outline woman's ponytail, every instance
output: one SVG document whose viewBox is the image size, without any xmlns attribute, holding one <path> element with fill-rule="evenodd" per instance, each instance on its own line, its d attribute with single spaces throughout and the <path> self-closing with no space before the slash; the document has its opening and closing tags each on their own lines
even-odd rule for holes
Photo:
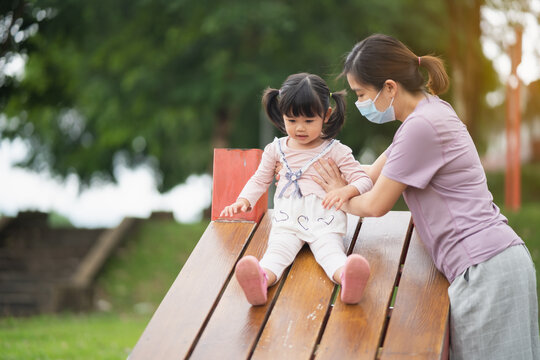
<svg viewBox="0 0 540 360">
<path fill-rule="evenodd" d="M 419 60 L 419 66 L 425 68 L 428 74 L 429 78 L 426 86 L 430 92 L 434 95 L 442 94 L 448 89 L 449 85 L 449 78 L 446 72 L 443 61 L 439 58 L 431 55 L 427 55 L 418 58 Z"/>
</svg>

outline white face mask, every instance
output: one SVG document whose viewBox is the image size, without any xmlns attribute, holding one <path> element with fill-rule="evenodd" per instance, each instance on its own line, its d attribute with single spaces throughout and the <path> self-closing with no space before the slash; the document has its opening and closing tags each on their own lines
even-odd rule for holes
<svg viewBox="0 0 540 360">
<path fill-rule="evenodd" d="M 392 106 L 394 98 L 392 98 L 391 102 L 388 108 L 384 111 L 378 111 L 374 103 L 377 99 L 382 91 L 382 88 L 377 95 L 374 100 L 368 99 L 361 102 L 356 100 L 355 104 L 362 115 L 372 122 L 377 124 L 381 124 L 389 122 L 396 120 L 393 106 Z"/>
</svg>

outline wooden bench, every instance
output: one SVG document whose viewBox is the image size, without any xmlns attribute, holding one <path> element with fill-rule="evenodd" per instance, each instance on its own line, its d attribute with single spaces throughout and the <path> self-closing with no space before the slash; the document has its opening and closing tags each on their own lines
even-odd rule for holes
<svg viewBox="0 0 540 360">
<path fill-rule="evenodd" d="M 259 202 L 247 220 L 238 215 L 235 221 L 226 221 L 216 218 L 222 208 L 233 201 L 247 180 L 255 170 L 261 155 L 261 150 L 232 150 L 216 149 L 214 163 L 213 219 L 149 323 L 129 357 L 129 360 L 148 359 L 378 359 L 446 359 L 448 344 L 449 302 L 447 294 L 448 282 L 435 268 L 416 232 L 409 212 L 391 212 L 380 218 L 359 218 L 349 215 L 348 232 L 344 240 L 350 252 L 363 254 L 370 262 L 372 273 L 362 300 L 358 305 L 345 305 L 340 301 L 339 288 L 328 279 L 307 248 L 303 248 L 293 264 L 278 283 L 269 289 L 268 304 L 255 308 L 248 304 L 234 276 L 234 265 L 243 255 L 253 255 L 260 258 L 264 252 L 271 225 L 272 211 L 266 211 L 266 198 Z"/>
</svg>

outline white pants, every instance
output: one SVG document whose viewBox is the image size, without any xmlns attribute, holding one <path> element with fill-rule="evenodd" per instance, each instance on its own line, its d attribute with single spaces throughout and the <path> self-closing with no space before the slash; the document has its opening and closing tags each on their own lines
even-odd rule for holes
<svg viewBox="0 0 540 360">
<path fill-rule="evenodd" d="M 347 226 L 347 217 L 343 211 L 332 209 L 327 210 L 323 208 L 321 199 L 314 195 L 310 195 L 300 198 L 287 198 L 275 199 L 272 226 L 268 242 L 268 247 L 260 262 L 260 266 L 273 272 L 279 280 L 284 270 L 294 261 L 297 254 L 305 243 L 308 244 L 318 264 L 322 267 L 329 278 L 333 281 L 333 276 L 336 270 L 344 265 L 347 257 L 342 239 L 346 232 Z"/>
</svg>

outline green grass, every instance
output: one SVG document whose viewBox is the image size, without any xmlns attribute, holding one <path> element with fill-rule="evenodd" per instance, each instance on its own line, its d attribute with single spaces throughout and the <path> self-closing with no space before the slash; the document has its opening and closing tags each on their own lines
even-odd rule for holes
<svg viewBox="0 0 540 360">
<path fill-rule="evenodd" d="M 101 304 L 107 304 L 108 311 L 98 311 L 85 314 L 42 315 L 28 318 L 0 318 L 0 359 L 4 360 L 97 359 L 126 359 L 156 309 L 207 226 L 208 222 L 196 224 L 180 224 L 169 221 L 154 220 L 143 223 L 133 236 L 127 240 L 114 257 L 109 260 L 98 280 L 97 298 Z"/>
<path fill-rule="evenodd" d="M 107 264 L 98 282 L 98 297 L 112 305 L 112 311 L 121 312 L 154 312 L 181 269 L 186 260 L 209 223 L 203 222 L 196 224 L 180 224 L 169 221 L 161 221 L 155 220 L 144 223 L 134 237 L 127 242 Z"/>
<path fill-rule="evenodd" d="M 88 315 L 75 315 L 71 314 L 55 315 L 44 315 L 28 318 L 12 319 L 14 318 L 0 319 L 0 359 L 7 360 L 31 359 L 36 360 L 61 359 L 126 359 L 134 344 L 148 320 L 148 318 L 134 315 L 125 317 L 114 314 L 93 313 Z"/>
</svg>

